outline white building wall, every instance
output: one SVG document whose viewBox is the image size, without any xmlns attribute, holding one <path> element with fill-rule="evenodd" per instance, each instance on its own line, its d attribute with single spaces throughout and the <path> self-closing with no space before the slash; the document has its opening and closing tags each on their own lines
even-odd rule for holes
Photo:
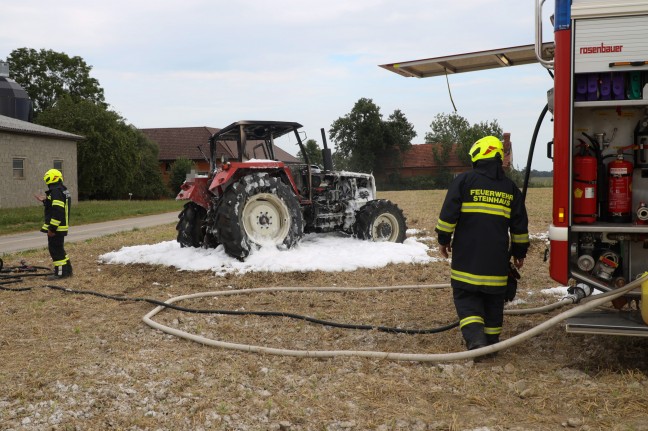
<svg viewBox="0 0 648 431">
<path fill-rule="evenodd" d="M 43 205 L 34 198 L 34 194 L 43 194 L 47 188 L 43 180 L 44 173 L 53 167 L 54 160 L 63 160 L 63 171 L 64 183 L 71 193 L 74 201 L 78 201 L 77 160 L 77 142 L 65 139 L 0 131 L 0 208 L 11 208 Z M 16 158 L 24 159 L 24 178 L 20 179 L 14 178 L 13 169 L 13 161 Z"/>
</svg>

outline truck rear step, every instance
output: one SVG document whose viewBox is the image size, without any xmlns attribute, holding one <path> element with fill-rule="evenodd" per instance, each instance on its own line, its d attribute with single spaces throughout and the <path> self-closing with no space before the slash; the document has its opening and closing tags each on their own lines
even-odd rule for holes
<svg viewBox="0 0 648 431">
<path fill-rule="evenodd" d="M 640 311 L 590 311 L 568 319 L 566 321 L 566 331 L 569 333 L 592 334 L 634 336 L 639 336 L 648 337 L 648 325 L 642 321 Z"/>
</svg>

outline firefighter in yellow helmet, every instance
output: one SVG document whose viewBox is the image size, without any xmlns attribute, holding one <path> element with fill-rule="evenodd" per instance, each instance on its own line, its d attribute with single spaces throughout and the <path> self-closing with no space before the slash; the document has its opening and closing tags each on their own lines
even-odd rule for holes
<svg viewBox="0 0 648 431">
<path fill-rule="evenodd" d="M 41 232 L 47 233 L 48 241 L 48 247 L 54 266 L 54 272 L 48 279 L 58 279 L 72 276 L 72 266 L 69 257 L 66 253 L 64 246 L 64 241 L 69 229 L 69 215 L 71 203 L 71 194 L 64 185 L 62 173 L 56 169 L 50 169 L 45 174 L 43 179 L 48 188 L 44 195 L 35 197 L 44 204 L 44 223 L 41 228 Z"/>
<path fill-rule="evenodd" d="M 515 297 L 515 285 L 509 276 L 511 269 L 509 261 L 512 256 L 514 266 L 518 269 L 522 267 L 529 246 L 528 219 L 522 194 L 513 181 L 506 177 L 502 167 L 504 155 L 502 142 L 495 136 L 487 136 L 474 143 L 469 152 L 474 168 L 457 176 L 449 187 L 436 227 L 441 254 L 447 259 L 452 252 L 451 273 L 451 283 L 454 301 L 460 322 L 460 328 L 468 350 L 470 350 L 496 343 L 502 331 L 504 302 Z"/>
</svg>

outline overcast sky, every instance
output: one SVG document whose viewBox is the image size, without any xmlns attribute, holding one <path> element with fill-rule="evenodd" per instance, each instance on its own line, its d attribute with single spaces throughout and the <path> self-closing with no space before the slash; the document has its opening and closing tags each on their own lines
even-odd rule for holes
<svg viewBox="0 0 648 431">
<path fill-rule="evenodd" d="M 453 112 L 445 78 L 408 79 L 378 67 L 383 64 L 529 44 L 534 42 L 534 1 L 506 0 L 228 0 L 113 0 L 109 1 L 79 0 L 44 1 L 4 1 L 0 7 L 0 60 L 16 48 L 50 49 L 83 58 L 92 68 L 91 73 L 104 89 L 107 103 L 137 128 L 206 126 L 223 127 L 237 120 L 297 121 L 303 125 L 307 136 L 321 143 L 320 128 L 329 129 L 332 122 L 348 113 L 359 98 L 371 98 L 380 108 L 385 120 L 396 108 L 402 111 L 418 132 L 413 144 L 422 143 L 435 114 Z M 538 64 L 449 76 L 450 86 L 458 114 L 472 123 L 497 119 L 505 132 L 510 132 L 514 148 L 514 165 L 520 169 L 526 164 L 529 144 L 552 81 L 546 70 Z M 552 170 L 551 162 L 546 157 L 546 142 L 550 139 L 552 127 L 549 115 L 542 126 L 532 169 Z M 298 149 L 294 141 L 281 143 L 283 148 L 295 155 Z M 548 0 L 544 9 L 553 9 L 553 0 Z"/>
</svg>

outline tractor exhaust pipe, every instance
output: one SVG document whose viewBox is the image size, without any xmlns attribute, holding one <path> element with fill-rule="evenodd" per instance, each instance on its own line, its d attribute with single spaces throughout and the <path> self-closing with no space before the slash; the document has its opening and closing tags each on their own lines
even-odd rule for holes
<svg viewBox="0 0 648 431">
<path fill-rule="evenodd" d="M 324 128 L 321 128 L 321 131 L 323 146 L 322 152 L 324 168 L 325 171 L 332 171 L 333 169 L 332 157 L 331 150 L 327 146 L 327 142 Z"/>
</svg>

